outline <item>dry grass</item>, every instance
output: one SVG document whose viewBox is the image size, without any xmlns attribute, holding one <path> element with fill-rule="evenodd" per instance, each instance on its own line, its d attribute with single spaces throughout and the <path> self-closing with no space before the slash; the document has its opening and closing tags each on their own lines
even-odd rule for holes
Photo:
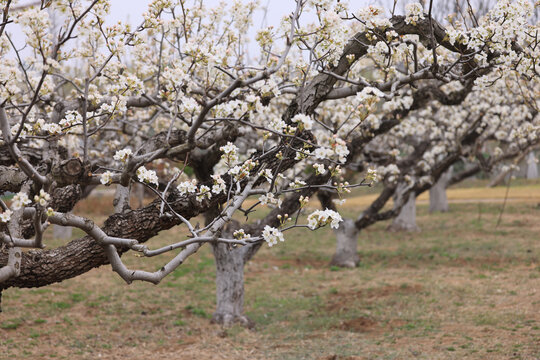
<svg viewBox="0 0 540 360">
<path fill-rule="evenodd" d="M 452 204 L 450 213 L 429 215 L 425 206 L 418 206 L 418 223 L 423 232 L 412 234 L 386 233 L 384 222 L 362 232 L 359 245 L 362 262 L 360 268 L 343 270 L 327 266 L 333 250 L 332 233 L 326 229 L 306 235 L 305 230 L 288 233 L 287 242 L 275 248 L 264 247 L 246 269 L 246 312 L 258 325 L 253 331 L 237 327 L 225 330 L 208 322 L 214 303 L 214 264 L 209 248 L 204 248 L 158 286 L 141 283 L 126 285 L 105 266 L 75 279 L 41 289 L 9 289 L 4 292 L 2 314 L 0 320 L 0 359 L 7 359 L 161 359 L 528 359 L 540 359 L 540 275 L 538 238 L 540 209 L 529 202 L 508 203 L 501 226 L 495 227 L 501 204 Z M 148 269 L 156 269 L 165 259 L 139 259 L 128 253 L 124 259 L 130 266 L 141 265 Z M 175 229 L 160 235 L 152 245 L 157 246 L 179 236 Z M 540 194 L 539 187 L 523 188 L 514 194 Z M 349 201 L 345 213 L 352 217 L 354 201 Z M 484 189 L 467 189 L 482 198 Z M 490 193 L 484 198 L 494 198 L 497 194 Z M 98 208 L 98 202 L 87 208 Z"/>
<path fill-rule="evenodd" d="M 450 203 L 470 203 L 485 202 L 494 203 L 503 202 L 506 196 L 507 187 L 495 187 L 493 188 L 450 188 L 447 192 L 447 196 Z M 509 188 L 507 199 L 508 202 L 519 202 L 540 203 L 540 186 L 534 185 L 524 185 L 526 186 L 512 187 Z M 369 195 L 357 196 L 346 201 L 345 206 L 353 207 L 358 206 L 369 206 L 376 198 L 378 194 L 371 194 Z M 416 198 L 419 204 L 424 204 L 429 202 L 429 192 L 425 192 Z"/>
</svg>

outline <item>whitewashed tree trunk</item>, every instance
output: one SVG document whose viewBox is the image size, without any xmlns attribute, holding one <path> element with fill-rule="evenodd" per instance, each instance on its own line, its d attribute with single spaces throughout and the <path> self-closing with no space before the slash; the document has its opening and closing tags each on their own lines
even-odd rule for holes
<svg viewBox="0 0 540 360">
<path fill-rule="evenodd" d="M 445 172 L 434 185 L 430 188 L 429 193 L 429 200 L 430 204 L 429 209 L 430 212 L 447 212 L 449 209 L 448 201 L 446 191 L 447 187 L 452 175 L 452 168 L 451 168 Z"/>
<path fill-rule="evenodd" d="M 536 157 L 533 151 L 532 151 L 528 154 L 527 161 L 527 179 L 537 179 L 538 177 L 538 169 Z"/>
<path fill-rule="evenodd" d="M 490 182 L 487 186 L 488 187 L 494 187 L 499 185 L 504 182 L 508 182 L 513 174 L 515 170 L 512 166 L 506 166 L 506 169 L 495 176 Z M 513 164 L 519 164 L 524 159 L 527 154 L 528 153 L 524 152 L 512 161 Z"/>
<path fill-rule="evenodd" d="M 420 230 L 416 223 L 416 194 L 413 192 L 411 192 L 406 203 L 403 206 L 398 216 L 394 218 L 393 223 L 387 228 L 391 231 L 407 231 L 409 232 L 420 231 Z"/>
<path fill-rule="evenodd" d="M 344 219 L 340 224 L 339 228 L 334 231 L 336 238 L 336 251 L 331 261 L 331 265 L 342 267 L 353 268 L 357 266 L 360 260 L 357 250 L 357 241 L 359 232 L 353 220 L 349 219 Z"/>
<path fill-rule="evenodd" d="M 236 323 L 240 324 L 247 327 L 253 327 L 254 323 L 244 315 L 244 283 L 245 247 L 239 248 L 231 248 L 225 244 L 217 244 L 212 246 L 216 264 L 216 296 L 217 304 L 215 313 L 213 315 L 212 322 L 228 327 Z"/>
<path fill-rule="evenodd" d="M 136 208 L 140 208 L 144 206 L 144 199 L 145 189 L 144 185 L 138 183 L 134 185 L 134 193 L 136 202 L 134 206 Z"/>
<path fill-rule="evenodd" d="M 67 239 L 71 238 L 72 234 L 72 227 L 71 227 L 56 225 L 57 224 L 53 225 L 53 235 L 54 239 Z"/>
<path fill-rule="evenodd" d="M 122 186 L 123 185 L 118 184 L 116 188 L 115 197 L 113 201 L 114 209 L 116 213 L 122 213 L 125 211 L 129 209 L 129 203 L 131 188 L 131 184 L 126 187 Z"/>
<path fill-rule="evenodd" d="M 216 309 L 212 317 L 212 323 L 220 324 L 225 327 L 229 327 L 236 323 L 246 327 L 251 328 L 255 325 L 244 313 L 244 266 L 262 245 L 258 244 L 252 244 L 241 247 L 233 247 L 227 244 L 212 244 L 212 248 L 215 260 L 216 268 Z M 216 207 L 205 213 L 205 219 L 206 225 L 220 213 L 220 209 Z M 230 228 L 225 228 L 221 234 L 225 237 L 232 237 L 234 227 L 238 225 L 233 222 Z"/>
</svg>

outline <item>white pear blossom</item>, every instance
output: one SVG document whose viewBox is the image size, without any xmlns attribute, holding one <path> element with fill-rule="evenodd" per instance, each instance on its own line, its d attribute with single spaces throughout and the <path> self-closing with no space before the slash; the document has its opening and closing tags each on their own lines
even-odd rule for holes
<svg viewBox="0 0 540 360">
<path fill-rule="evenodd" d="M 189 181 L 185 181 L 178 184 L 177 189 L 180 193 L 182 195 L 191 194 L 196 192 L 197 190 L 197 180 L 193 179 Z"/>
<path fill-rule="evenodd" d="M 290 183 L 289 186 L 290 188 L 295 189 L 303 187 L 306 185 L 306 182 L 299 179 L 295 179 L 295 181 Z"/>
<path fill-rule="evenodd" d="M 375 98 L 377 101 L 379 98 L 383 98 L 386 96 L 383 92 L 376 88 L 368 86 L 365 86 L 355 97 L 358 102 L 362 103 L 371 98 Z M 383 52 L 384 54 L 386 53 L 388 49 L 385 43 L 384 42 L 380 42 L 381 44 L 377 50 Z"/>
<path fill-rule="evenodd" d="M 313 153 L 316 159 L 326 159 L 330 158 L 333 154 L 334 153 L 332 150 L 332 149 L 325 147 L 319 147 Z"/>
<path fill-rule="evenodd" d="M 318 174 L 322 175 L 326 173 L 326 170 L 323 164 L 315 163 L 317 164 L 313 164 L 314 169 L 315 168 L 317 176 Z"/>
<path fill-rule="evenodd" d="M 266 225 L 262 231 L 262 235 L 263 239 L 267 242 L 268 246 L 270 247 L 277 244 L 279 240 L 280 241 L 282 242 L 284 241 L 284 237 L 282 232 L 281 232 L 277 229 L 273 227 Z"/>
<path fill-rule="evenodd" d="M 73 126 L 82 124 L 82 116 L 76 111 L 67 111 L 65 117 L 59 123 L 60 126 L 64 128 L 73 127 Z"/>
<path fill-rule="evenodd" d="M 1 213 L 0 214 L 0 222 L 6 223 L 10 221 L 11 217 L 11 216 L 13 213 L 14 212 L 8 209 Z"/>
<path fill-rule="evenodd" d="M 111 171 L 107 171 L 103 173 L 102 173 L 100 177 L 100 180 L 101 184 L 106 185 L 110 185 L 112 181 L 112 177 L 113 173 Z"/>
<path fill-rule="evenodd" d="M 137 173 L 138 181 L 156 185 L 157 186 L 159 185 L 158 178 L 156 172 L 153 170 L 148 170 L 143 166 L 138 168 L 136 172 Z"/>
<path fill-rule="evenodd" d="M 201 185 L 199 189 L 199 192 L 196 197 L 196 200 L 200 202 L 204 200 L 206 197 L 206 199 L 210 199 L 212 197 L 212 193 L 210 188 L 209 187 L 205 185 Z"/>
<path fill-rule="evenodd" d="M 113 157 L 114 160 L 123 162 L 124 164 L 132 154 L 132 150 L 128 148 L 125 149 L 119 150 L 118 150 Z"/>
<path fill-rule="evenodd" d="M 405 5 L 406 17 L 405 21 L 407 24 L 411 24 L 415 25 L 420 19 L 424 19 L 424 17 L 423 6 L 419 3 L 410 3 Z"/>
<path fill-rule="evenodd" d="M 266 205 L 268 204 L 275 205 L 280 208 L 282 204 L 282 200 L 280 198 L 276 198 L 273 193 L 268 193 L 263 195 L 262 195 L 257 199 L 262 203 L 260 204 Z"/>
<path fill-rule="evenodd" d="M 222 179 L 220 175 L 212 175 L 212 179 L 214 180 L 214 183 L 212 187 L 212 193 L 217 194 L 221 194 L 219 193 L 225 192 L 226 188 L 226 184 L 224 180 Z"/>
<path fill-rule="evenodd" d="M 331 228 L 337 229 L 342 219 L 341 215 L 333 210 L 326 209 L 324 210 L 317 210 L 310 214 L 307 219 L 309 228 L 314 230 L 315 229 L 326 225 L 330 223 Z"/>
<path fill-rule="evenodd" d="M 333 144 L 332 144 L 334 152 L 338 157 L 339 162 L 341 163 L 345 163 L 346 159 L 349 154 L 349 150 L 345 143 L 342 139 L 336 138 L 335 139 L 335 140 Z"/>
<path fill-rule="evenodd" d="M 23 192 L 19 192 L 13 196 L 12 201 L 11 208 L 14 210 L 18 210 L 31 203 L 30 199 L 29 199 L 27 194 Z"/>
<path fill-rule="evenodd" d="M 296 123 L 304 129 L 307 130 L 312 130 L 314 121 L 307 115 L 303 114 L 297 114 L 290 120 L 295 123 Z"/>
<path fill-rule="evenodd" d="M 25 124 L 20 134 L 20 137 L 24 139 L 31 129 L 31 128 L 29 124 Z M 20 127 L 20 124 L 18 123 L 14 125 L 10 128 L 11 136 L 15 136 L 17 133 Z"/>
<path fill-rule="evenodd" d="M 55 123 L 46 123 L 41 127 L 42 129 L 43 130 L 47 132 L 51 135 L 57 135 L 62 133 L 62 127 L 59 125 Z"/>
<path fill-rule="evenodd" d="M 259 173 L 259 176 L 263 176 L 268 182 L 272 182 L 273 178 L 272 170 L 270 169 L 265 169 Z"/>
<path fill-rule="evenodd" d="M 235 166 L 227 172 L 237 180 L 240 180 L 244 178 L 249 175 L 251 170 L 257 165 L 257 162 L 250 159 L 247 159 L 240 167 L 239 165 Z"/>
<path fill-rule="evenodd" d="M 376 169 L 368 169 L 365 177 L 366 181 L 376 182 L 379 180 L 379 176 Z"/>
<path fill-rule="evenodd" d="M 236 147 L 233 143 L 229 142 L 224 146 L 221 146 L 219 150 L 223 152 L 222 158 L 225 159 L 226 163 L 229 165 L 231 165 L 238 161 L 238 147 Z"/>
</svg>

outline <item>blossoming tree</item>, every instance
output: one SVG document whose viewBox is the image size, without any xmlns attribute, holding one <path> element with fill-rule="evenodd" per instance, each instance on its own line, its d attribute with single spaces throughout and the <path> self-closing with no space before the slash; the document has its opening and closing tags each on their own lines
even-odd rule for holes
<svg viewBox="0 0 540 360">
<path fill-rule="evenodd" d="M 540 143 L 540 127 L 539 104 L 536 95 L 540 88 L 540 78 L 529 78 L 511 77 L 496 78 L 488 88 L 474 86 L 469 94 L 459 106 L 445 106 L 438 102 L 432 102 L 430 107 L 415 112 L 386 134 L 371 142 L 357 160 L 364 166 L 376 167 L 384 187 L 377 199 L 359 215 L 356 221 L 345 219 L 337 232 L 338 245 L 333 261 L 334 265 L 354 267 L 359 260 L 356 250 L 356 239 L 360 231 L 378 221 L 392 219 L 391 230 L 413 230 L 418 229 L 414 220 L 416 196 L 431 188 L 446 176 L 445 183 L 454 184 L 480 171 L 488 172 L 508 161 L 521 159 Z M 462 159 L 467 159 L 469 167 L 453 175 L 447 175 L 450 167 Z M 324 206 L 334 209 L 331 195 L 322 192 L 319 197 Z M 383 208 L 392 197 L 395 201 L 390 211 Z M 492 149 L 488 154 L 485 149 Z"/>
<path fill-rule="evenodd" d="M 11 202 L 0 201 L 0 288 L 43 286 L 79 275 L 107 263 L 128 283 L 137 280 L 157 283 L 205 244 L 213 245 L 218 271 L 218 308 L 216 322 L 245 321 L 240 294 L 243 265 L 262 244 L 274 245 L 283 240 L 286 229 L 302 226 L 313 230 L 325 225 L 337 227 L 342 218 L 331 208 L 309 214 L 305 224 L 294 215 L 320 187 L 341 192 L 354 185 L 331 181 L 340 177 L 343 166 L 358 158 L 368 143 L 397 126 L 411 111 L 426 107 L 432 97 L 447 105 L 460 104 L 474 86 L 486 86 L 499 77 L 536 75 L 536 28 L 529 26 L 523 12 L 532 9 L 528 2 L 500 2 L 485 23 L 472 28 L 445 28 L 418 4 L 407 5 L 405 15 L 387 14 L 380 8 L 349 9 L 340 0 L 296 1 L 296 8 L 276 27 L 263 28 L 255 37 L 262 52 L 257 62 L 246 57 L 246 34 L 256 4 L 239 2 L 208 9 L 202 2 L 152 0 L 140 26 L 105 23 L 109 2 L 101 0 L 45 2 L 12 14 L 10 0 L 1 0 L 2 20 L 0 27 L 0 131 L 0 191 L 16 193 Z M 114 212 L 100 227 L 82 214 L 69 213 L 87 188 L 99 184 L 116 187 Z M 82 229 L 88 235 L 55 249 L 44 250 L 43 234 L 50 223 Z M 155 272 L 127 269 L 120 256 L 128 250 L 149 257 L 175 251 L 175 256 Z M 231 219 L 236 212 L 248 215 L 255 207 L 246 208 L 246 200 L 253 196 L 259 200 L 255 206 L 274 206 L 262 221 L 236 225 Z M 190 237 L 157 249 L 147 242 L 173 226 L 185 226 Z M 150 204 L 133 210 L 128 204 L 133 183 L 143 183 L 156 197 Z M 24 52 L 13 40 L 9 31 L 14 22 L 22 28 L 27 39 Z M 62 12 L 62 21 L 52 32 L 48 12 Z M 206 226 L 197 228 L 190 219 L 205 213 Z M 315 12 L 315 22 L 303 21 L 302 13 Z M 197 179 L 191 179 L 184 172 L 186 165 L 194 169 Z M 384 116 L 378 114 L 379 101 L 384 101 Z"/>
</svg>

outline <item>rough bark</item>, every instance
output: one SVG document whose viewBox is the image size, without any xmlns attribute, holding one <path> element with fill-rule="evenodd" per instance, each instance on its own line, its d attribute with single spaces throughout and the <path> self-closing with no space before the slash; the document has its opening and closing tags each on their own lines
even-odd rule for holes
<svg viewBox="0 0 540 360">
<path fill-rule="evenodd" d="M 415 232 L 420 230 L 416 223 L 416 194 L 412 191 L 408 196 L 408 200 L 401 209 L 398 216 L 394 220 L 387 230 L 399 232 L 400 231 Z"/>
<path fill-rule="evenodd" d="M 20 144 L 20 149 L 28 161 L 33 165 L 37 165 L 42 161 L 42 157 L 41 150 L 39 149 L 32 148 L 24 144 Z M 10 153 L 7 145 L 4 144 L 0 146 L 0 165 L 5 166 L 12 166 L 16 164 L 16 161 L 12 157 Z"/>
<path fill-rule="evenodd" d="M 20 169 L 13 167 L 9 167 L 0 165 L 0 193 L 7 192 L 18 192 L 23 184 L 28 179 L 26 175 Z"/>
<path fill-rule="evenodd" d="M 447 187 L 458 183 L 468 178 L 477 174 L 482 170 L 479 164 L 474 164 L 474 165 L 468 168 L 467 168 L 461 172 L 454 174 L 450 180 L 449 179 L 448 185 Z"/>
<path fill-rule="evenodd" d="M 429 209 L 430 212 L 447 212 L 449 209 L 448 201 L 446 191 L 447 187 L 452 175 L 452 168 L 451 168 L 445 172 L 434 185 L 430 188 L 429 193 L 429 200 L 430 204 Z"/>
<path fill-rule="evenodd" d="M 526 155 L 532 150 L 532 146 L 527 149 L 523 150 L 524 149 L 519 149 L 515 151 L 512 151 L 502 156 L 501 158 L 495 159 L 495 163 L 501 163 L 505 160 L 512 160 L 512 164 L 516 165 L 523 161 Z M 487 187 L 494 187 L 499 185 L 514 171 L 512 167 L 508 166 L 505 171 L 500 172 L 497 176 L 493 178 Z M 490 165 L 493 166 L 493 163 Z"/>
<path fill-rule="evenodd" d="M 344 219 L 340 224 L 339 228 L 334 231 L 336 235 L 336 251 L 331 261 L 331 265 L 336 266 L 350 268 L 356 267 L 360 261 L 360 258 L 357 251 L 357 242 L 359 231 L 356 226 L 354 221 L 351 219 Z"/>
<path fill-rule="evenodd" d="M 49 250 L 32 250 L 23 253 L 21 271 L 18 277 L 9 280 L 0 284 L 0 288 L 17 287 L 39 287 L 62 281 L 82 274 L 94 268 L 108 263 L 106 254 L 102 246 L 89 236 L 73 240 L 64 246 Z M 145 207 L 122 214 L 115 214 L 109 217 L 105 223 L 103 229 L 108 235 L 127 238 L 134 238 L 143 242 L 156 235 L 160 231 L 171 227 L 177 223 L 174 219 L 159 217 L 159 203 L 155 202 Z M 192 206 L 188 200 L 183 205 L 192 218 L 195 214 L 197 208 L 194 200 Z M 7 254 L 0 252 L 0 264 L 4 265 L 7 261 Z"/>
<path fill-rule="evenodd" d="M 527 159 L 527 179 L 537 179 L 538 177 L 538 169 L 536 157 L 533 151 L 531 151 L 528 156 Z"/>
<path fill-rule="evenodd" d="M 0 284 L 0 288 L 17 287 L 38 287 L 65 280 L 82 274 L 96 267 L 108 264 L 106 253 L 102 246 L 89 236 L 74 240 L 64 246 L 50 250 L 33 250 L 23 253 L 22 260 L 22 270 L 19 276 L 4 282 Z M 110 236 L 135 239 L 142 243 L 155 236 L 161 231 L 182 223 L 177 217 L 160 216 L 160 209 L 161 201 L 158 199 L 140 209 L 130 210 L 112 215 L 106 220 L 102 230 Z M 194 194 L 188 197 L 182 196 L 174 191 L 168 195 L 168 200 L 175 212 L 181 214 L 188 220 L 227 200 L 227 194 L 214 195 L 211 200 L 197 201 Z M 289 168 L 298 161 L 291 156 L 282 161 L 275 156 L 278 151 L 287 151 L 294 152 L 294 150 L 287 150 L 286 144 L 272 151 L 268 151 L 263 155 L 256 154 L 259 161 L 266 164 L 268 169 L 274 169 L 279 168 L 283 171 Z M 7 253 L 0 251 L 0 267 L 7 263 Z M 59 211 L 65 212 L 71 211 L 72 206 L 65 208 L 58 206 Z M 79 186 L 68 186 L 63 189 L 80 190 Z M 120 253 L 124 253 L 125 249 L 120 249 Z M 257 167 L 252 172 L 260 171 Z M 53 200 L 57 198 L 55 193 Z"/>
</svg>

